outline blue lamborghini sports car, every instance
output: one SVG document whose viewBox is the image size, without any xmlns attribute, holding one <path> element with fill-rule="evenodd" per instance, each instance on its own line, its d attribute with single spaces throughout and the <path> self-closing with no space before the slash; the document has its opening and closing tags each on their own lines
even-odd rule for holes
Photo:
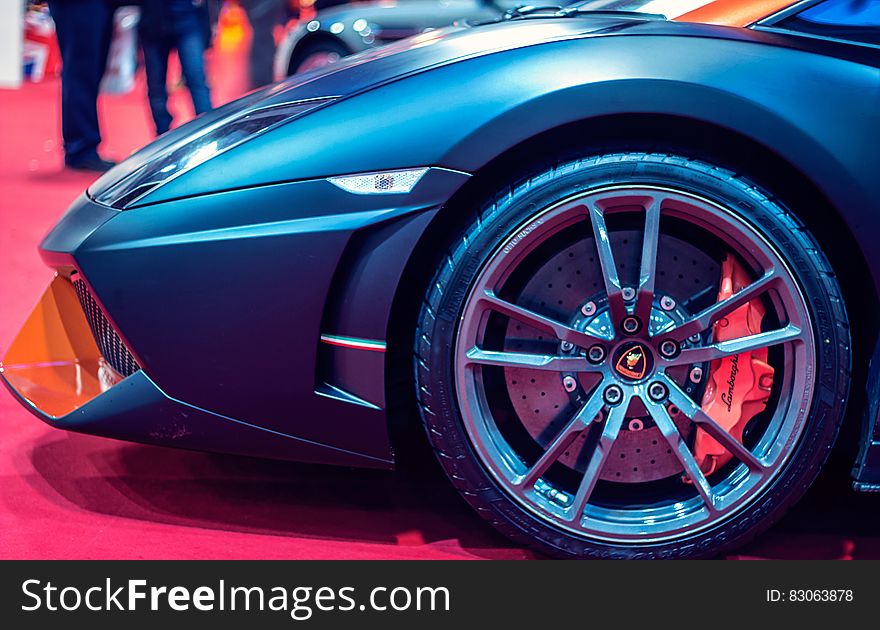
<svg viewBox="0 0 880 630">
<path fill-rule="evenodd" d="M 419 424 L 452 483 L 481 516 L 507 535 L 557 557 L 704 557 L 739 546 L 776 521 L 809 487 L 826 460 L 841 426 L 852 426 L 855 487 L 880 490 L 880 246 L 880 1 L 807 0 L 744 28 L 672 22 L 650 10 L 657 2 L 622 2 L 622 11 L 525 7 L 493 22 L 428 32 L 256 91 L 159 138 L 101 178 L 70 209 L 41 245 L 41 255 L 58 274 L 4 359 L 1 376 L 12 393 L 41 419 L 59 428 L 145 443 L 352 466 L 391 467 L 412 442 L 400 437 Z"/>
</svg>

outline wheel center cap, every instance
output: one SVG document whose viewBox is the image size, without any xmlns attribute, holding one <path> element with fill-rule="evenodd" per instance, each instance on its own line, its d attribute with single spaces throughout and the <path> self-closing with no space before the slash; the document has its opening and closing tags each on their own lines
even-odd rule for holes
<svg viewBox="0 0 880 630">
<path fill-rule="evenodd" d="M 615 351 L 613 362 L 614 369 L 617 374 L 627 380 L 636 381 L 643 379 L 653 369 L 653 359 L 646 345 L 640 342 L 634 341 L 622 345 Z"/>
</svg>

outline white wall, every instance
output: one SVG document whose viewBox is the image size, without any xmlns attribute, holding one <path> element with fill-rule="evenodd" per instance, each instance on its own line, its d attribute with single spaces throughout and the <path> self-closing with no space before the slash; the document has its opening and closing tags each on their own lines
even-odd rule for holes
<svg viewBox="0 0 880 630">
<path fill-rule="evenodd" d="M 22 51 L 23 29 L 23 12 L 24 4 L 23 0 L 0 0 L 0 87 L 18 87 L 22 79 Z"/>
</svg>

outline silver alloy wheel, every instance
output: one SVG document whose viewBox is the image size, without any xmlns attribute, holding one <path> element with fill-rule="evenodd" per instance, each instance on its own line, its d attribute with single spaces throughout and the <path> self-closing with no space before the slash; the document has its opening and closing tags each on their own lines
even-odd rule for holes
<svg viewBox="0 0 880 630">
<path fill-rule="evenodd" d="M 660 186 L 620 185 L 591 190 L 548 207 L 518 229 L 492 254 L 473 284 L 463 308 L 456 335 L 455 356 L 456 393 L 465 428 L 479 459 L 504 491 L 526 509 L 559 528 L 587 538 L 620 544 L 661 542 L 715 526 L 755 500 L 785 466 L 801 436 L 814 392 L 815 346 L 808 307 L 797 282 L 784 259 L 758 231 L 733 212 L 703 197 Z M 656 267 L 662 232 L 661 216 L 667 227 L 672 220 L 721 243 L 752 271 L 751 283 L 730 297 L 671 321 L 655 315 L 674 306 L 669 297 L 657 294 L 657 278 L 668 271 Z M 747 447 L 709 417 L 675 374 L 700 369 L 710 361 L 761 348 L 773 348 L 778 373 L 762 429 Z M 592 242 L 603 283 L 597 296 L 577 296 L 582 305 L 567 323 L 504 297 L 507 284 L 534 254 L 566 230 L 578 230 Z M 523 452 L 509 437 L 503 415 L 494 401 L 500 382 L 489 378 L 493 370 L 521 370 L 537 374 L 558 373 L 561 388 L 564 378 L 576 378 L 583 394 L 571 415 L 562 419 L 559 430 L 545 439 L 537 455 Z M 599 481 L 614 445 L 624 431 L 631 404 L 644 407 L 689 482 L 676 493 L 632 500 L 613 483 Z M 608 223 L 630 215 L 639 219 L 642 235 L 637 280 L 630 288 L 621 282 Z M 561 349 L 553 354 L 512 351 L 501 341 L 486 338 L 489 321 L 498 317 L 527 326 L 552 338 Z M 757 298 L 767 305 L 770 324 L 757 334 L 724 341 L 711 340 L 712 326 L 737 308 Z M 694 458 L 684 426 L 700 427 L 734 456 L 734 463 L 707 478 Z M 574 441 L 592 434 L 592 447 L 575 486 L 566 488 L 550 474 Z M 635 341 L 648 352 L 652 364 L 640 378 L 626 378 L 611 365 L 622 347 Z M 601 303 L 605 325 L 588 327 L 577 316 L 598 311 Z M 629 318 L 646 323 L 634 332 L 624 332 L 624 322 Z M 589 351 L 597 346 L 605 350 L 602 360 L 590 360 Z M 607 484 L 601 501 L 595 496 L 598 483 Z M 670 354 L 670 345 L 660 346 L 671 339 L 680 349 Z M 672 408 L 681 411 L 682 421 L 669 415 Z M 677 303 L 691 296 L 677 295 Z"/>
</svg>

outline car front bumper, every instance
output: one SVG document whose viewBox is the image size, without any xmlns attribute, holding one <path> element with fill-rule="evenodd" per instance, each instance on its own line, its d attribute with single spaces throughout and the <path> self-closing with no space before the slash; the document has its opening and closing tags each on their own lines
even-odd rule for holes
<svg viewBox="0 0 880 630">
<path fill-rule="evenodd" d="M 129 441 L 196 450 L 201 450 L 289 460 L 294 452 L 297 459 L 324 461 L 327 455 L 324 448 L 190 405 L 168 396 L 140 369 L 125 377 L 116 372 L 102 355 L 70 278 L 60 273 L 54 278 L 0 363 L 0 380 L 26 409 L 50 426 L 76 432 Z M 381 461 L 370 462 L 354 454 L 336 453 L 338 457 L 353 465 L 382 467 Z"/>
<path fill-rule="evenodd" d="M 437 209 L 468 175 L 433 168 L 410 195 L 352 195 L 322 179 L 290 183 L 169 201 L 121 213 L 81 196 L 41 244 L 40 255 L 58 274 L 1 362 L 0 379 L 30 412 L 54 427 L 130 441 L 193 449 L 353 466 L 390 467 L 393 462 L 384 407 L 385 339 L 390 308 L 410 252 Z M 371 343 L 339 344 L 333 340 L 350 338 Z"/>
</svg>

